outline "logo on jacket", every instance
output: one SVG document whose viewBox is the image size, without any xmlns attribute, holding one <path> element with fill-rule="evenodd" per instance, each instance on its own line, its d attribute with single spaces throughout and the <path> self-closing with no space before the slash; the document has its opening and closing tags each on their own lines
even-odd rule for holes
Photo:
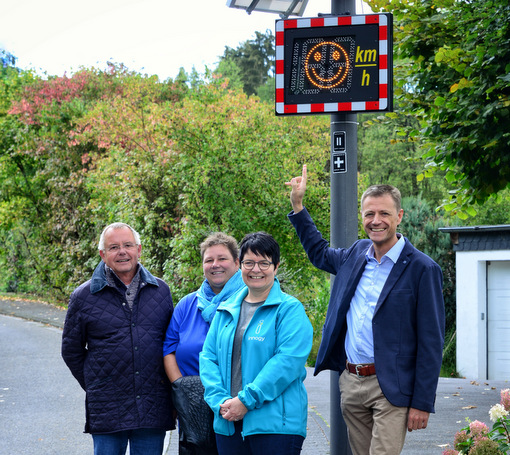
<svg viewBox="0 0 510 455">
<path fill-rule="evenodd" d="M 255 336 L 249 336 L 248 339 L 250 341 L 260 341 L 260 342 L 265 340 L 265 337 Z M 264 321 L 265 320 L 260 320 L 255 330 L 255 334 L 260 334 Z"/>
</svg>

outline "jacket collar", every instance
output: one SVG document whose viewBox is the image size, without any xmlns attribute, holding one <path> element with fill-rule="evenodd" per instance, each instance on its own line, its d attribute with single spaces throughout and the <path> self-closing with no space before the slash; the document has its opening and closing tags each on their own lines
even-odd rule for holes
<svg viewBox="0 0 510 455">
<path fill-rule="evenodd" d="M 92 294 L 96 293 L 102 290 L 109 285 L 106 276 L 105 264 L 102 260 L 100 262 L 94 271 L 91 279 L 90 290 Z M 146 284 L 150 284 L 155 286 L 159 286 L 157 281 L 155 277 L 142 266 L 142 264 L 139 264 L 140 268 L 140 285 Z"/>
<path fill-rule="evenodd" d="M 234 316 L 239 314 L 242 302 L 248 293 L 248 287 L 243 288 L 227 300 L 219 305 L 218 310 L 226 310 Z M 263 306 L 275 305 L 279 305 L 282 301 L 282 292 L 280 286 L 279 280 L 275 277 L 274 283 L 265 302 L 264 302 Z"/>
</svg>

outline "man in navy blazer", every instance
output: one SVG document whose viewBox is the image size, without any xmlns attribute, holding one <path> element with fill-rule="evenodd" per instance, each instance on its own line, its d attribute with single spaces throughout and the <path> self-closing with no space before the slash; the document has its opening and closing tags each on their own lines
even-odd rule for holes
<svg viewBox="0 0 510 455">
<path fill-rule="evenodd" d="M 341 410 L 347 426 L 350 445 L 354 455 L 377 454 L 399 454 L 403 448 L 406 431 L 426 428 L 430 412 L 434 412 L 435 395 L 442 361 L 444 337 L 444 305 L 442 293 L 442 273 L 440 267 L 430 258 L 418 250 L 396 230 L 403 217 L 400 192 L 390 185 L 373 185 L 362 195 L 361 210 L 364 229 L 370 239 L 357 240 L 350 248 L 331 248 L 318 230 L 303 204 L 307 178 L 305 165 L 301 176 L 286 182 L 292 188 L 290 197 L 293 210 L 289 217 L 310 260 L 316 267 L 335 276 L 314 373 L 328 369 L 340 372 Z"/>
</svg>

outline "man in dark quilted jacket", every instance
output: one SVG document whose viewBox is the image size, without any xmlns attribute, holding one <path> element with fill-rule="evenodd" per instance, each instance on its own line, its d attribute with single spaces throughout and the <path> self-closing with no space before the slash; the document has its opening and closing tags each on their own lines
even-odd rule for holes
<svg viewBox="0 0 510 455">
<path fill-rule="evenodd" d="M 175 428 L 169 382 L 164 371 L 162 351 L 165 332 L 171 318 L 173 306 L 170 290 L 166 283 L 150 274 L 139 262 L 141 245 L 138 233 L 125 223 L 114 223 L 104 228 L 99 243 L 99 253 L 102 260 L 96 268 L 91 279 L 78 287 L 71 295 L 63 333 L 62 356 L 70 370 L 86 393 L 86 419 L 85 432 L 92 434 L 95 455 L 125 454 L 129 442 L 131 455 L 162 455 L 166 431 Z"/>
</svg>

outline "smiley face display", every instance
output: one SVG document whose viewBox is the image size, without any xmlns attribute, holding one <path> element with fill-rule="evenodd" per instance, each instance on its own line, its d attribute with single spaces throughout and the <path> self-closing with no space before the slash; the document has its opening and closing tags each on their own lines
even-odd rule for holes
<svg viewBox="0 0 510 455">
<path fill-rule="evenodd" d="M 277 115 L 314 115 L 338 112 L 391 111 L 393 107 L 393 70 L 392 46 L 393 38 L 393 21 L 390 12 L 370 15 L 308 18 L 302 19 L 287 19 L 276 21 L 276 47 L 275 110 Z"/>
<path fill-rule="evenodd" d="M 340 85 L 345 81 L 349 72 L 350 64 L 348 54 L 344 48 L 338 43 L 331 41 L 324 41 L 313 46 L 307 53 L 304 66 L 307 80 L 315 86 L 321 89 L 331 89 Z"/>
</svg>

